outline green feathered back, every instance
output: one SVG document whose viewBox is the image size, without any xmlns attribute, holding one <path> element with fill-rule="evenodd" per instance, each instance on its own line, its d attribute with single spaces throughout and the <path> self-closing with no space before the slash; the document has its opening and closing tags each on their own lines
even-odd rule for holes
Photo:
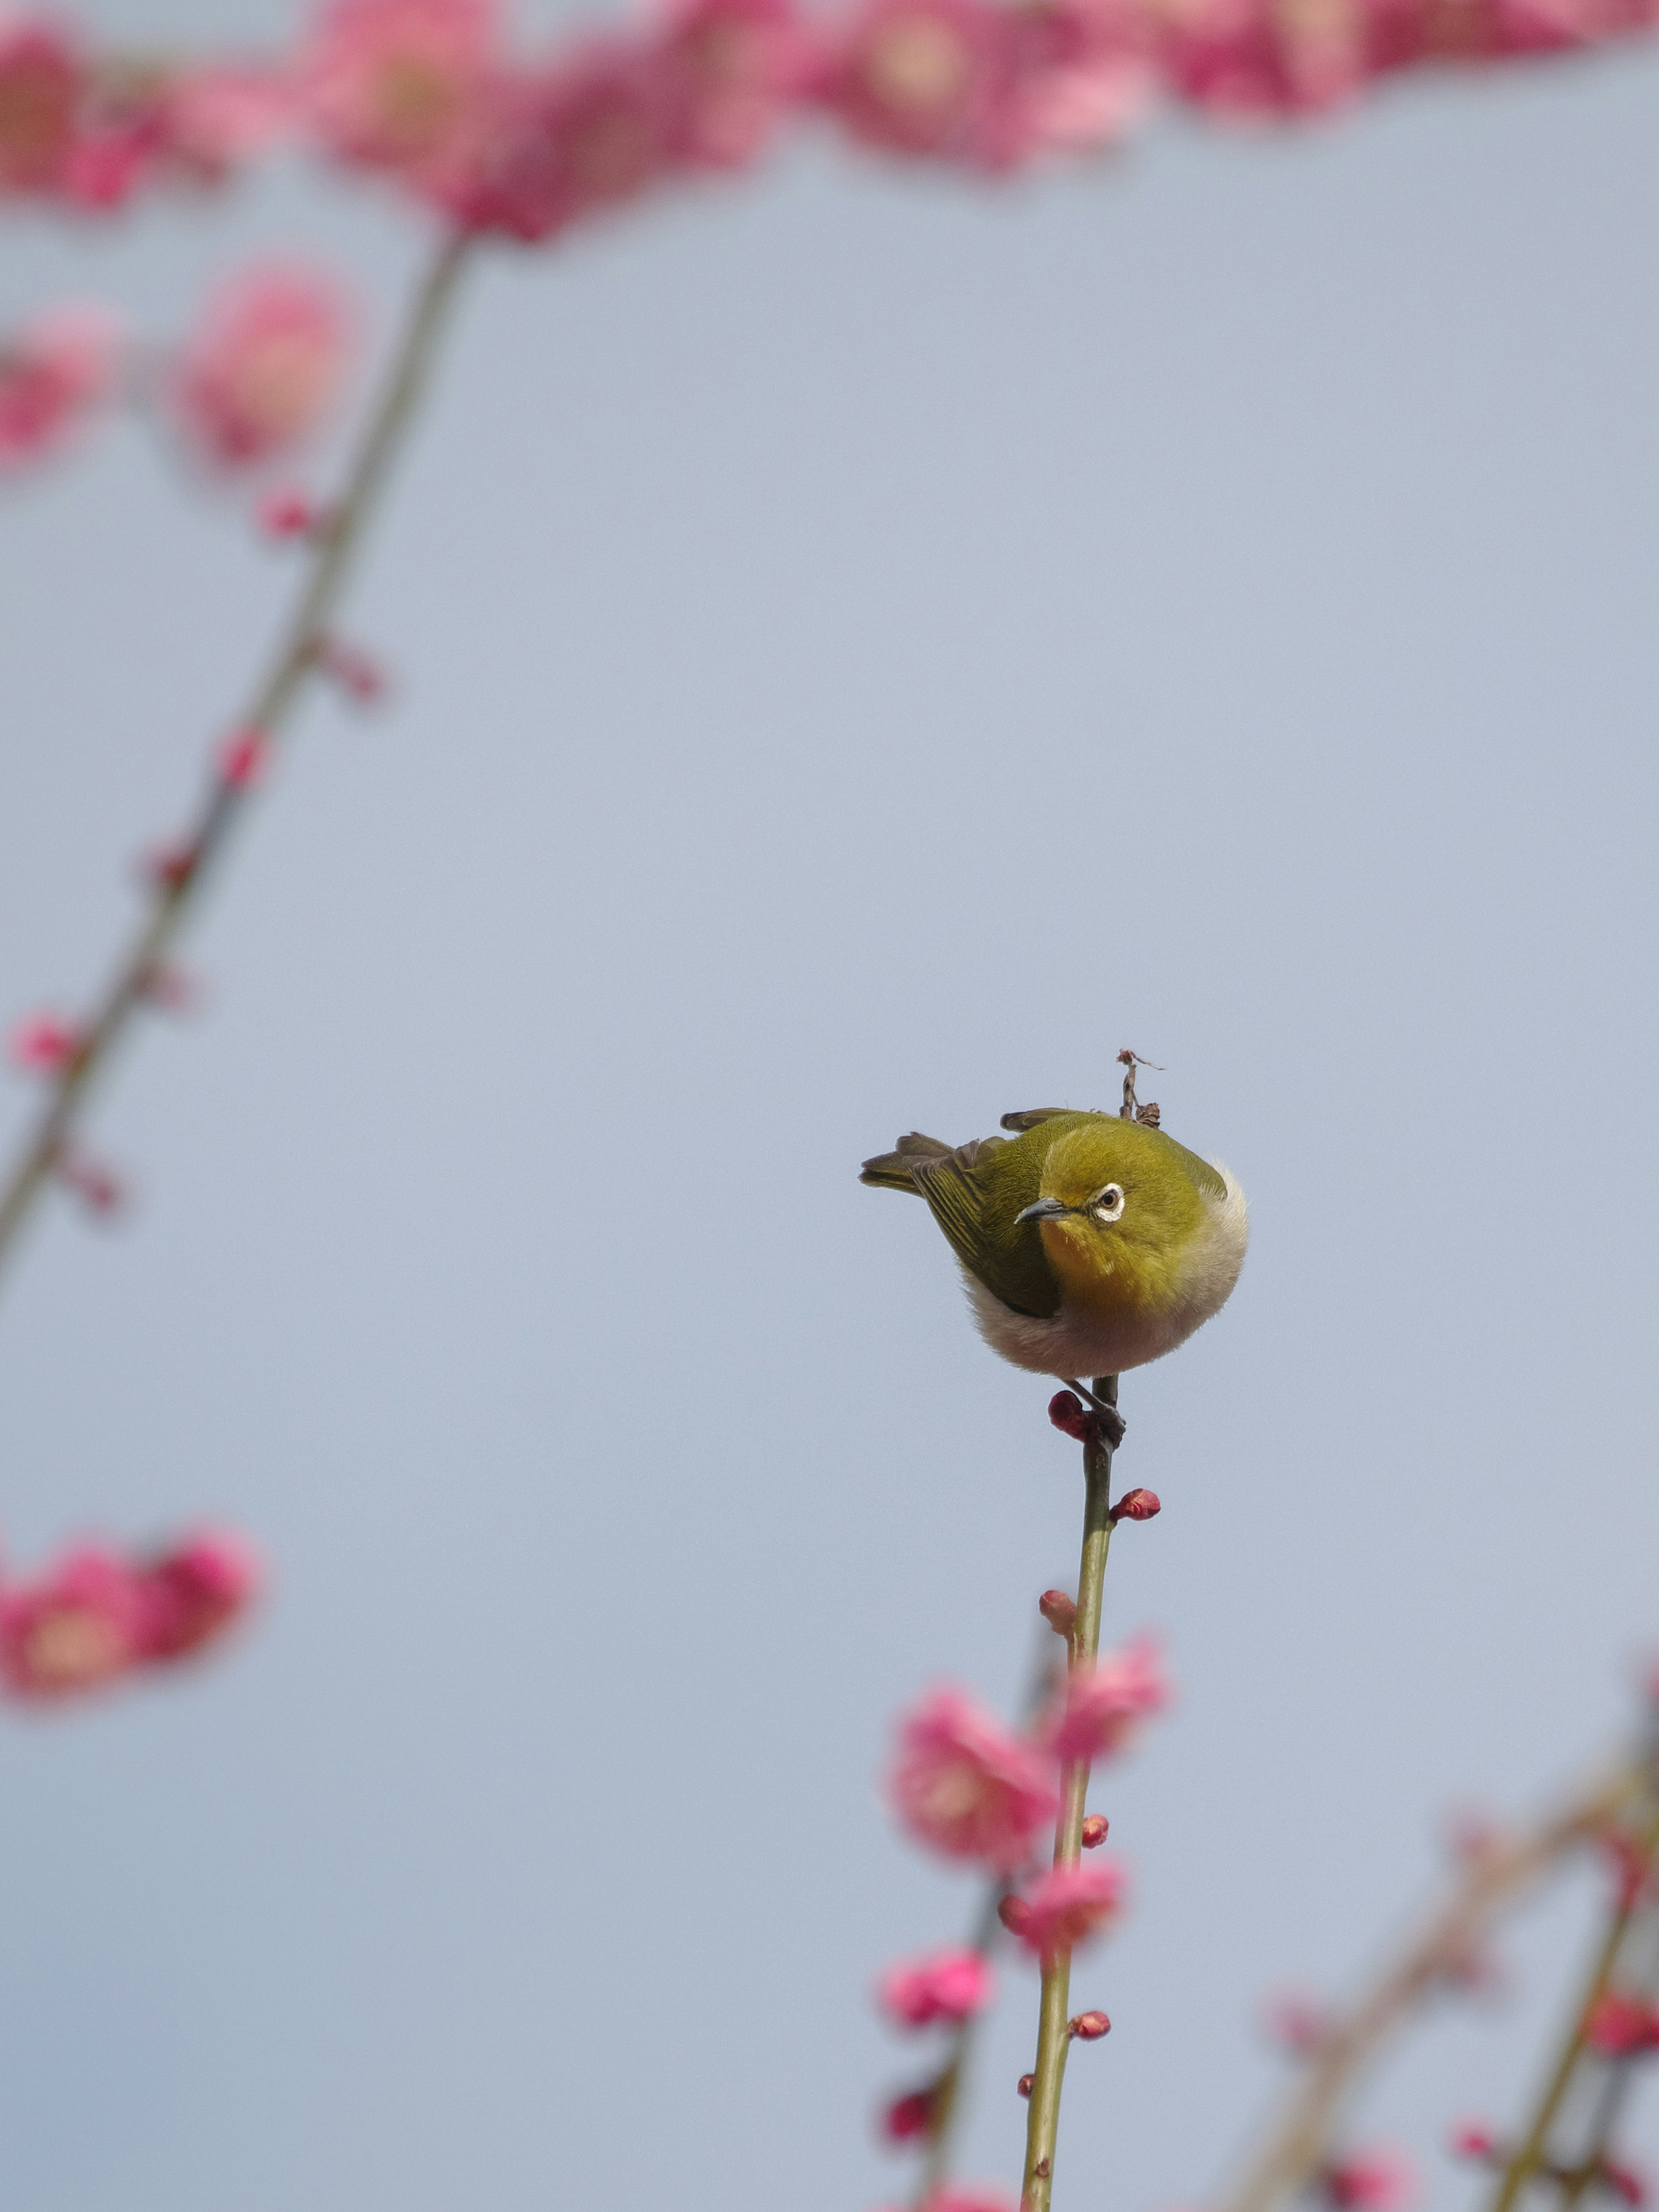
<svg viewBox="0 0 1659 2212">
<path fill-rule="evenodd" d="M 860 1180 L 874 1187 L 914 1191 L 923 1196 L 962 1262 L 993 1295 L 1017 1313 L 1046 1320 L 1059 1310 L 1065 1290 L 1049 1260 L 1037 1221 L 1018 1223 L 1017 1216 L 1040 1197 L 1057 1194 L 1075 1205 L 1109 1181 L 1160 1200 L 1159 1215 L 1194 1209 L 1197 1193 L 1218 1201 L 1225 1196 L 1225 1181 L 1209 1164 L 1157 1128 L 1109 1115 L 1048 1108 L 1006 1115 L 1002 1125 L 1017 1134 L 977 1140 L 955 1149 L 915 1132 L 900 1139 L 894 1152 L 864 1162 Z M 1045 1187 L 1045 1170 L 1057 1145 L 1067 1188 Z"/>
</svg>

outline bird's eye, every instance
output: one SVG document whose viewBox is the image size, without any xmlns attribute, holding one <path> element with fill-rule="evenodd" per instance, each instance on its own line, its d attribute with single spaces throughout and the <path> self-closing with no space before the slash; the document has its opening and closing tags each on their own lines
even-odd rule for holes
<svg viewBox="0 0 1659 2212">
<path fill-rule="evenodd" d="M 1097 1218 L 1106 1223 L 1115 1222 L 1122 1216 L 1125 1201 L 1124 1194 L 1120 1185 L 1108 1184 L 1091 1202 L 1091 1206 Z"/>
</svg>

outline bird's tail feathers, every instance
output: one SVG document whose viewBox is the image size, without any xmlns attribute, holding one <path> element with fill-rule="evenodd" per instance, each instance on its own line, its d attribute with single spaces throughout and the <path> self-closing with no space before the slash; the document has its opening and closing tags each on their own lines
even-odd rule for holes
<svg viewBox="0 0 1659 2212">
<path fill-rule="evenodd" d="M 872 1187 L 890 1188 L 920 1195 L 920 1189 L 911 1172 L 912 1165 L 949 1157 L 954 1149 L 948 1145 L 915 1132 L 900 1138 L 894 1152 L 871 1158 L 861 1164 L 860 1182 Z"/>
</svg>

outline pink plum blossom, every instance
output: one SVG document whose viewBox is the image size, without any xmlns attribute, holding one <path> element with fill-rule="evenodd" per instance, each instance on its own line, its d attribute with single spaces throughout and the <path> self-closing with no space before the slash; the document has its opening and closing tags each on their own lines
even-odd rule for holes
<svg viewBox="0 0 1659 2212">
<path fill-rule="evenodd" d="M 821 73 L 817 94 L 855 138 L 898 155 L 951 158 L 993 171 L 1012 167 L 1029 148 L 1022 143 L 1014 88 L 1015 47 L 1011 15 L 988 0 L 865 0 L 842 28 Z"/>
<path fill-rule="evenodd" d="M 232 1533 L 204 1529 L 151 1559 L 137 1574 L 142 1605 L 138 1639 L 140 1655 L 151 1662 L 173 1660 L 197 1652 L 222 1637 L 248 1608 L 257 1595 L 261 1579 L 258 1563 L 247 1546 Z"/>
<path fill-rule="evenodd" d="M 159 159 L 189 180 L 207 185 L 221 183 L 234 171 L 284 142 L 295 126 L 296 100 L 293 84 L 283 72 L 250 64 L 228 64 L 182 72 L 167 82 L 161 93 L 157 134 Z"/>
<path fill-rule="evenodd" d="M 34 1701 L 51 1701 L 101 1687 L 129 1671 L 140 1656 L 145 1609 L 139 1581 L 125 1561 L 103 1547 L 88 1545 L 72 1551 L 33 1581 L 0 1586 L 0 1677 L 15 1695 Z"/>
<path fill-rule="evenodd" d="M 492 0 L 337 0 L 322 13 L 298 70 L 303 108 L 312 130 L 338 158 L 351 163 L 420 178 L 448 158 L 475 121 L 475 108 L 496 64 L 497 28 Z"/>
<path fill-rule="evenodd" d="M 817 50 L 815 40 L 793 15 L 786 0 L 671 0 L 659 33 L 655 64 L 665 88 L 675 158 L 690 167 L 723 169 L 744 166 L 761 153 L 788 105 L 807 79 Z"/>
<path fill-rule="evenodd" d="M 317 428 L 338 393 L 350 341 L 351 318 L 345 299 L 331 280 L 309 269 L 271 263 L 246 269 L 211 299 L 198 328 L 174 366 L 171 386 L 172 409 L 187 441 L 206 464 L 225 471 L 257 465 L 290 451 Z"/>
<path fill-rule="evenodd" d="M 1015 38 L 1014 104 L 1019 113 L 1018 138 L 1034 150 L 1087 153 L 1115 143 L 1150 108 L 1156 89 L 1141 15 L 1127 0 L 1028 0 L 1010 15 Z M 1069 1434 L 1086 1436 L 1088 1421 L 1073 1394 L 1062 1391 L 1050 1406 L 1050 1418 Z M 1064 1399 L 1077 1409 L 1074 1426 L 1068 1407 L 1058 1419 L 1054 1409 Z"/>
<path fill-rule="evenodd" d="M 1056 1757 L 1064 1764 L 1107 1758 L 1123 1749 L 1141 1722 L 1167 1707 L 1170 1693 L 1157 1638 L 1142 1635 L 1091 1668 L 1077 1668 L 1069 1674 L 1064 1708 L 1051 1724 L 1049 1740 Z"/>
<path fill-rule="evenodd" d="M 913 1836 L 945 1855 L 1006 1870 L 1020 1863 L 1058 1803 L 1048 1761 L 963 1692 L 948 1686 L 934 1692 L 902 1719 L 888 1787 L 897 1814 Z"/>
<path fill-rule="evenodd" d="M 987 2185 L 951 2182 L 927 2197 L 920 2212 L 1018 2212 L 1015 2199 L 1004 2191 Z"/>
<path fill-rule="evenodd" d="M 1385 2144 L 1356 2151 L 1332 2165 L 1323 2175 L 1323 2191 L 1329 2203 L 1341 2212 L 1404 2212 L 1418 2194 L 1418 2175 L 1413 2161 L 1403 2152 Z"/>
<path fill-rule="evenodd" d="M 64 182 L 76 132 L 78 113 L 85 84 L 85 69 L 78 51 L 65 33 L 49 22 L 0 10 L 0 193 L 40 194 L 57 192 Z"/>
<path fill-rule="evenodd" d="M 115 318 L 96 307 L 65 306 L 42 313 L 0 341 L 0 473 L 40 461 L 72 441 L 116 388 L 122 354 L 121 330 Z"/>
<path fill-rule="evenodd" d="M 1127 1887 L 1127 1873 L 1119 1863 L 1109 1861 L 1052 1868 L 1023 1894 L 1005 1900 L 1004 1922 L 1033 1955 L 1047 1961 L 1091 1939 L 1121 1909 Z"/>
<path fill-rule="evenodd" d="M 896 1965 L 883 1976 L 878 1986 L 878 2002 L 882 2010 L 896 2027 L 917 2027 L 939 2021 L 959 2026 L 989 2002 L 993 1977 L 984 1956 L 977 1951 L 958 1947 L 947 1948 Z"/>
</svg>

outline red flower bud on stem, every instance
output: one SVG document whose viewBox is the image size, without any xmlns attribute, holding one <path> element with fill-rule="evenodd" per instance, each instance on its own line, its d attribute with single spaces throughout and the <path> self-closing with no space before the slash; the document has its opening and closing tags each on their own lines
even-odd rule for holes
<svg viewBox="0 0 1659 2212">
<path fill-rule="evenodd" d="M 1045 1591 L 1039 1600 L 1039 1612 L 1055 1634 L 1066 1638 L 1071 1635 L 1075 1624 L 1077 1608 L 1074 1601 L 1063 1590 L 1056 1589 Z"/>
<path fill-rule="evenodd" d="M 1081 1401 L 1075 1393 L 1063 1389 L 1050 1400 L 1048 1416 L 1055 1428 L 1079 1442 L 1086 1442 L 1089 1434 L 1088 1416 Z"/>
<path fill-rule="evenodd" d="M 216 763 L 220 782 L 231 790 L 246 790 L 260 781 L 268 765 L 272 747 L 265 733 L 257 729 L 247 729 L 234 734 L 221 745 Z"/>
<path fill-rule="evenodd" d="M 1114 1524 L 1123 1519 L 1143 1522 L 1155 1516 L 1161 1511 L 1161 1501 L 1156 1493 L 1146 1488 L 1136 1488 L 1125 1493 L 1110 1510 L 1110 1519 Z"/>
<path fill-rule="evenodd" d="M 1081 2041 L 1098 2040 L 1110 2032 L 1109 2018 L 1101 2010 L 1090 2010 L 1079 2014 L 1068 2021 L 1066 2030 L 1067 2035 Z"/>
<path fill-rule="evenodd" d="M 1017 2086 L 1017 2094 L 1023 2099 L 1029 2100 L 1032 2093 L 1035 2081 L 1035 2074 L 1028 2073 L 1019 2077 Z"/>
<path fill-rule="evenodd" d="M 1109 1822 L 1106 1816 L 1100 1814 L 1090 1814 L 1083 1821 L 1080 1838 L 1082 1848 L 1091 1850 L 1097 1848 L 1105 1842 L 1109 1831 Z"/>
</svg>

